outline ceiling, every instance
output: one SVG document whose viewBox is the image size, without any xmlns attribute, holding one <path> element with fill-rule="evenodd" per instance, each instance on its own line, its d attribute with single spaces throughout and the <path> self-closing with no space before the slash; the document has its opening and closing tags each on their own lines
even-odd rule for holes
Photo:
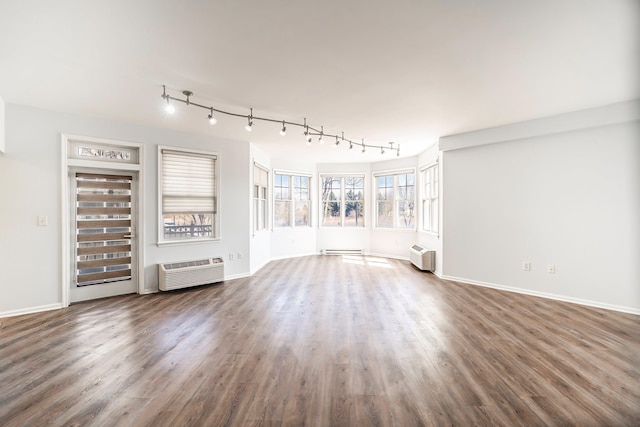
<svg viewBox="0 0 640 427">
<path fill-rule="evenodd" d="M 401 156 L 416 155 L 437 142 L 442 136 L 640 98 L 640 2 L 636 0 L 550 0 L 546 1 L 408 0 L 323 0 L 217 1 L 119 0 L 100 1 L 0 0 L 0 95 L 6 102 L 88 115 L 254 143 L 275 158 L 292 158 L 317 162 L 369 162 L 393 158 L 371 149 L 366 153 L 314 143 L 306 147 L 301 129 L 290 127 L 286 136 L 280 136 L 278 124 L 258 122 L 251 133 L 244 130 L 246 119 L 219 115 L 216 126 L 208 125 L 205 110 L 181 105 L 170 118 L 162 110 L 162 84 L 172 96 L 181 96 L 182 89 L 194 92 L 191 101 L 245 115 L 252 106 L 254 115 L 295 122 L 307 120 L 310 125 L 372 145 L 386 145 L 390 140 L 401 144 Z"/>
</svg>

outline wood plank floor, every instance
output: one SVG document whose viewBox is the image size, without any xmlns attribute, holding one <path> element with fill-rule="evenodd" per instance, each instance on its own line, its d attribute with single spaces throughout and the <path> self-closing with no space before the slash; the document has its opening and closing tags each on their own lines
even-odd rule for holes
<svg viewBox="0 0 640 427">
<path fill-rule="evenodd" d="M 365 257 L 313 256 L 272 262 L 252 277 L 193 289 L 143 296 L 124 296 L 77 304 L 64 310 L 0 319 L 0 426 L 273 426 L 408 426 L 475 425 L 498 426 L 640 426 L 640 317 L 441 280 L 402 261 Z"/>
</svg>

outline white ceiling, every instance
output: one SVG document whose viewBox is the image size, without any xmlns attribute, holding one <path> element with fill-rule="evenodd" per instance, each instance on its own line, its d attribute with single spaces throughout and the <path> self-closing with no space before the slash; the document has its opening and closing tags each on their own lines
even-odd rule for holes
<svg viewBox="0 0 640 427">
<path fill-rule="evenodd" d="M 298 128 L 281 137 L 278 124 L 258 122 L 250 134 L 243 129 L 246 119 L 220 116 L 216 126 L 208 126 L 205 110 L 181 106 L 172 118 L 162 113 L 162 84 L 176 97 L 185 89 L 195 92 L 192 101 L 247 115 L 251 106 L 255 115 L 300 122 L 306 117 L 309 124 L 369 144 L 401 143 L 402 156 L 417 154 L 435 143 L 441 136 L 614 103 L 640 97 L 640 0 L 448 0 L 328 0 L 212 1 L 110 0 L 100 1 L 0 0 L 0 95 L 6 102 L 110 118 L 134 123 L 257 143 L 274 157 L 290 157 L 318 162 L 381 161 L 379 150 L 365 154 L 324 145 L 307 147 Z"/>
</svg>

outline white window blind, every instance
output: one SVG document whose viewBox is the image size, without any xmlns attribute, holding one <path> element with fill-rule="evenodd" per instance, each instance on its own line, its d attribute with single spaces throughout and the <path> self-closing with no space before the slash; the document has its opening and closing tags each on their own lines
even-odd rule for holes
<svg viewBox="0 0 640 427">
<path fill-rule="evenodd" d="M 217 214 L 215 187 L 216 167 L 216 156 L 177 152 L 168 150 L 162 150 L 162 208 L 163 214 L 177 213 L 182 214 Z"/>
</svg>

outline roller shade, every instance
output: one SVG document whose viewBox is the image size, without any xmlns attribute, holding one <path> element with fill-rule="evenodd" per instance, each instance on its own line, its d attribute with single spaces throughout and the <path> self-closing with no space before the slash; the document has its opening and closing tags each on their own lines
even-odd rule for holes
<svg viewBox="0 0 640 427">
<path fill-rule="evenodd" d="M 185 214 L 216 213 L 217 209 L 215 189 L 216 185 L 215 178 L 216 156 L 181 153 L 168 150 L 162 150 L 162 205 L 163 215 L 172 213 Z"/>
</svg>

